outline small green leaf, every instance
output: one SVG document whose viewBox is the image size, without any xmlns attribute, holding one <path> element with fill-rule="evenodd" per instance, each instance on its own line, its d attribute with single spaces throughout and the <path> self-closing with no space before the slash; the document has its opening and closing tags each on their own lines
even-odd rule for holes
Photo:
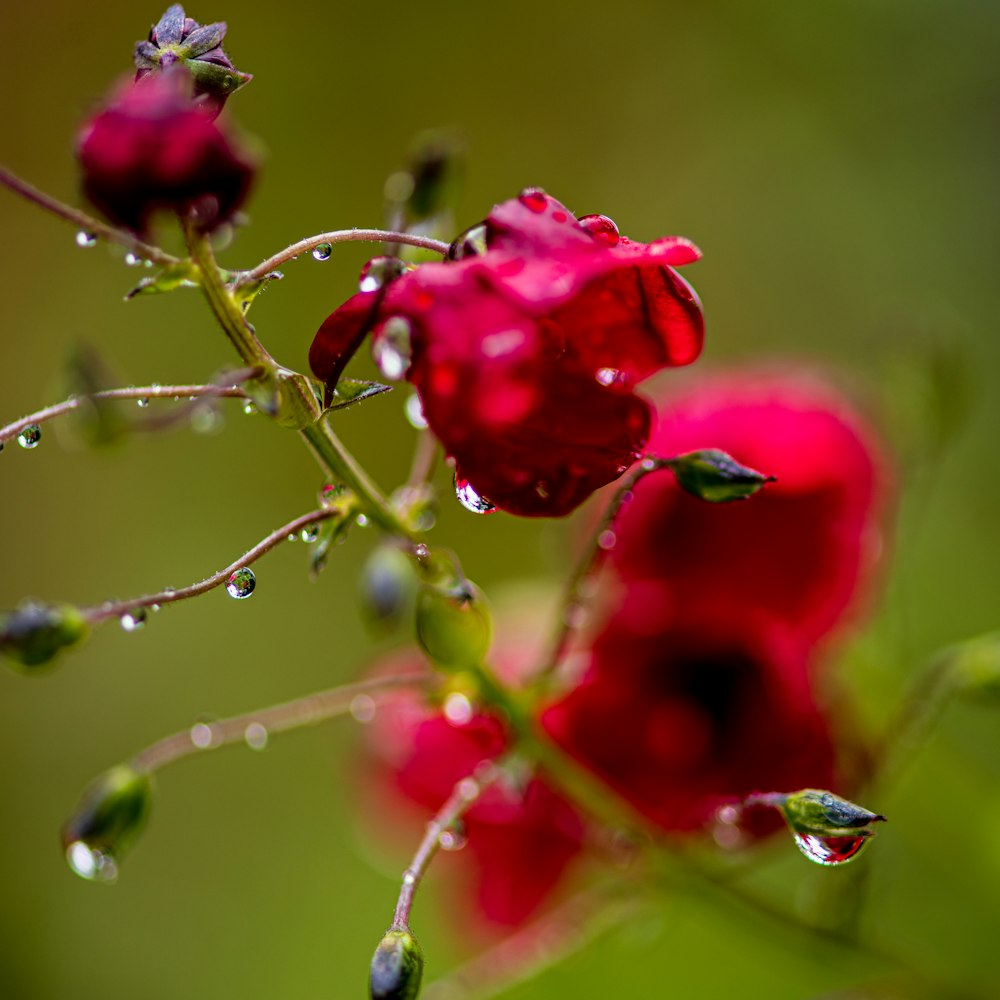
<svg viewBox="0 0 1000 1000">
<path fill-rule="evenodd" d="M 364 401 L 391 390 L 394 387 L 374 381 L 370 381 L 341 377 L 337 383 L 333 398 L 327 409 L 332 410 L 342 409 Z"/>
<path fill-rule="evenodd" d="M 125 300 L 128 301 L 140 295 L 154 294 L 172 292 L 179 288 L 189 288 L 198 287 L 197 273 L 190 261 L 184 260 L 168 266 L 163 269 L 156 274 L 145 277 L 125 295 Z"/>
</svg>

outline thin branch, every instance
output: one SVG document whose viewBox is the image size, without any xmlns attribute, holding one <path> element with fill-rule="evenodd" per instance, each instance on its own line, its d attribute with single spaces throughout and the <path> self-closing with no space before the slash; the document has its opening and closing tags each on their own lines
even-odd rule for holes
<svg viewBox="0 0 1000 1000">
<path fill-rule="evenodd" d="M 115 228 L 92 217 L 80 210 L 66 204 L 39 190 L 4 167 L 0 165 L 0 183 L 29 201 L 57 216 L 72 223 L 88 233 L 124 247 L 137 256 L 163 266 L 180 264 L 180 259 L 151 244 L 145 243 L 126 230 Z"/>
<path fill-rule="evenodd" d="M 671 467 L 673 459 L 646 456 L 623 477 L 612 499 L 595 528 L 580 558 L 566 582 L 563 599 L 560 603 L 561 614 L 551 646 L 540 669 L 534 676 L 542 680 L 555 670 L 562 658 L 574 630 L 578 627 L 580 614 L 583 608 L 585 586 L 615 543 L 612 527 L 623 506 L 632 499 L 632 492 L 637 484 L 649 474 Z"/>
<path fill-rule="evenodd" d="M 377 242 L 408 245 L 430 250 L 442 254 L 447 253 L 450 244 L 425 236 L 388 230 L 355 228 L 317 234 L 294 243 L 268 258 L 250 270 L 239 274 L 236 281 L 237 286 L 261 280 L 280 266 L 323 245 L 332 245 L 348 242 Z"/>
<path fill-rule="evenodd" d="M 72 396 L 66 400 L 30 414 L 12 423 L 0 428 L 0 444 L 16 437 L 29 426 L 41 424 L 74 410 L 90 400 L 135 400 L 159 398 L 221 397 L 242 398 L 247 395 L 238 384 L 256 375 L 258 368 L 248 368 L 225 373 L 212 383 L 187 385 L 154 385 L 138 387 L 125 387 L 99 391 L 89 395 Z M 147 422 L 149 426 L 143 429 L 159 429 L 167 422 L 173 423 L 172 415 L 166 422 L 156 418 Z"/>
<path fill-rule="evenodd" d="M 475 802 L 483 791 L 503 774 L 500 766 L 491 761 L 485 761 L 470 775 L 457 782 L 447 800 L 426 827 L 425 834 L 409 866 L 403 874 L 401 887 L 391 927 L 392 930 L 409 930 L 409 914 L 417 888 L 433 857 L 441 845 L 442 836 Z"/>
<path fill-rule="evenodd" d="M 136 754 L 131 763 L 138 770 L 151 772 L 177 760 L 202 752 L 237 744 L 261 746 L 270 734 L 315 725 L 351 711 L 358 698 L 377 700 L 378 696 L 396 689 L 409 687 L 424 688 L 437 683 L 437 678 L 423 669 L 383 676 L 314 693 L 288 702 L 210 723 L 201 723 L 163 738 Z"/>
<path fill-rule="evenodd" d="M 316 509 L 301 516 L 275 530 L 233 563 L 216 573 L 197 583 L 181 589 L 169 589 L 123 601 L 108 601 L 96 607 L 80 609 L 92 625 L 114 617 L 119 617 L 138 608 L 164 605 L 199 596 L 225 583 L 234 572 L 250 565 L 273 548 L 297 534 L 305 527 L 328 519 L 342 516 L 342 512 L 335 507 Z"/>
<path fill-rule="evenodd" d="M 428 984 L 423 993 L 424 1000 L 486 1000 L 532 978 L 544 969 L 578 952 L 602 934 L 634 916 L 641 908 L 640 901 L 624 895 L 622 884 L 616 880 L 579 893 L 554 909 L 442 977 Z"/>
</svg>

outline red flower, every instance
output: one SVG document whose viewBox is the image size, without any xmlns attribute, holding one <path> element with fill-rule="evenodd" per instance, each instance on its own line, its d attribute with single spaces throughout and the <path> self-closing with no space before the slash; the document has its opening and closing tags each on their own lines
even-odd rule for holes
<svg viewBox="0 0 1000 1000">
<path fill-rule="evenodd" d="M 747 618 L 735 621 L 715 620 L 634 632 L 627 614 L 613 619 L 594 645 L 590 667 L 579 686 L 543 713 L 542 722 L 551 737 L 659 827 L 672 832 L 696 831 L 714 822 L 721 807 L 756 791 L 780 791 L 808 787 L 830 788 L 836 784 L 833 743 L 827 724 L 810 689 L 803 649 L 779 631 Z M 758 815 L 748 832 L 764 833 L 780 825 L 776 816 Z"/>
<path fill-rule="evenodd" d="M 512 926 L 527 920 L 553 891 L 571 860 L 581 851 L 583 834 L 581 819 L 569 804 L 540 777 L 528 777 L 522 785 L 503 778 L 486 789 L 462 819 L 467 842 L 452 864 L 463 862 L 462 882 L 471 884 L 476 903 L 475 912 L 492 924 Z M 449 713 L 431 708 L 416 694 L 403 693 L 380 702 L 370 733 L 371 752 L 365 784 L 381 795 L 383 811 L 392 809 L 391 823 L 397 823 L 402 799 L 418 806 L 426 821 L 444 804 L 457 782 L 473 773 L 480 762 L 494 760 L 508 750 L 509 738 L 503 724 L 494 716 L 475 712 Z M 419 825 L 414 826 L 413 849 L 419 839 Z M 449 858 L 438 859 L 446 866 Z"/>
<path fill-rule="evenodd" d="M 254 172 L 252 164 L 212 121 L 206 108 L 192 102 L 190 77 L 178 67 L 121 87 L 108 106 L 86 123 L 79 137 L 77 150 L 83 173 L 83 188 L 87 198 L 113 222 L 144 234 L 156 209 L 165 208 L 184 213 L 194 210 L 202 228 L 210 231 L 231 217 L 247 197 Z"/>
<path fill-rule="evenodd" d="M 331 391 L 345 363 L 369 330 L 374 330 L 373 349 L 386 374 L 405 375 L 419 390 L 426 420 L 475 492 L 512 514 L 555 517 L 570 512 L 596 489 L 622 474 L 645 447 L 651 423 L 649 404 L 632 391 L 637 383 L 662 367 L 688 364 L 700 354 L 703 331 L 701 307 L 693 291 L 670 266 L 695 261 L 700 253 L 686 240 L 671 237 L 645 246 L 620 237 L 613 222 L 599 215 L 576 220 L 563 205 L 535 188 L 494 208 L 484 225 L 458 238 L 450 262 L 424 264 L 382 289 L 359 293 L 326 319 L 309 350 L 312 369 Z"/>
<path fill-rule="evenodd" d="M 668 398 L 647 450 L 665 456 L 713 446 L 731 453 L 739 462 L 777 476 L 777 481 L 746 502 L 718 505 L 703 503 L 680 490 L 670 475 L 656 474 L 641 482 L 615 529 L 617 541 L 609 559 L 633 592 L 633 616 L 685 622 L 693 615 L 710 615 L 721 621 L 741 620 L 749 612 L 766 614 L 809 644 L 822 637 L 842 618 L 872 567 L 880 546 L 879 524 L 884 492 L 884 467 L 873 433 L 843 399 L 813 377 L 757 373 L 710 378 L 688 392 Z"/>
</svg>

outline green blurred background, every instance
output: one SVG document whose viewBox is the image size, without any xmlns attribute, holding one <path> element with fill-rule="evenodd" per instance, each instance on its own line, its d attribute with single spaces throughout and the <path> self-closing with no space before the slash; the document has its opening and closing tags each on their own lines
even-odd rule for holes
<svg viewBox="0 0 1000 1000">
<path fill-rule="evenodd" d="M 245 267 L 306 233 L 382 222 L 382 185 L 421 128 L 456 126 L 472 152 L 457 220 L 464 227 L 527 184 L 541 184 L 578 213 L 607 212 L 636 240 L 681 232 L 700 243 L 706 259 L 689 273 L 707 308 L 706 366 L 767 355 L 830 363 L 894 434 L 904 494 L 880 613 L 841 661 L 865 717 L 876 725 L 922 660 L 939 645 L 997 627 L 998 488 L 997 299 L 1000 6 L 980 0 L 806 3 L 426 4 L 205 3 L 188 7 L 198 20 L 229 19 L 233 61 L 257 77 L 228 110 L 266 154 L 248 226 L 221 262 Z M 358 733 L 350 721 L 276 739 L 264 754 L 236 750 L 180 764 L 161 775 L 153 822 L 112 889 L 74 879 L 61 860 L 57 832 L 86 781 L 106 767 L 203 713 L 232 714 L 355 677 L 374 648 L 357 616 L 356 574 L 372 539 L 357 531 L 316 584 L 308 582 L 302 542 L 266 556 L 252 600 L 235 603 L 221 591 L 163 612 L 133 636 L 109 625 L 43 678 L 0 672 L 0 857 L 0 996 L 14 998 L 347 997 L 364 995 L 368 958 L 390 915 L 403 858 L 368 857 L 353 817 L 348 775 Z M 85 451 L 50 424 L 37 451 L 8 447 L 0 459 L 0 608 L 27 596 L 87 603 L 193 581 L 225 564 L 273 527 L 312 507 L 319 480 L 309 455 L 286 433 L 229 405 L 222 433 L 133 438 L 113 451 Z M 995 709 L 956 705 L 879 808 L 892 819 L 862 862 L 872 879 L 866 935 L 977 996 L 1000 996 L 1000 740 Z M 195 293 L 123 303 L 134 276 L 114 249 L 78 250 L 71 228 L 0 190 L 3 350 L 0 356 L 0 420 L 7 421 L 62 396 L 60 377 L 74 344 L 95 345 L 123 383 L 202 381 L 234 359 Z M 742 913 L 683 896 L 610 933 L 510 995 L 528 998 L 630 996 L 794 998 L 834 994 L 892 970 L 823 948 Z M 126 2 L 90 4 L 12 4 L 4 14 L 2 162 L 56 196 L 77 198 L 71 140 L 81 118 L 130 62 L 131 47 L 162 11 Z M 447 502 L 434 535 L 461 551 L 468 573 L 488 589 L 525 576 L 556 580 L 566 567 L 567 527 L 474 516 Z M 315 327 L 352 289 L 365 251 L 345 246 L 323 265 L 304 258 L 254 308 L 257 330 L 277 358 L 301 368 Z M 398 391 L 341 417 L 337 426 L 386 486 L 402 479 L 413 439 Z M 465 954 L 466 943 L 432 877 L 415 914 L 433 977 Z M 815 869 L 779 843 L 769 878 L 791 904 L 807 906 L 821 886 L 850 873 Z"/>
</svg>

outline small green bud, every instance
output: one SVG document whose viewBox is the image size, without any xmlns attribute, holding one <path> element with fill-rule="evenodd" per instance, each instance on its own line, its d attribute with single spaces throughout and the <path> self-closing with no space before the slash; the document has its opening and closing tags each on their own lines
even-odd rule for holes
<svg viewBox="0 0 1000 1000">
<path fill-rule="evenodd" d="M 813 789 L 804 789 L 787 795 L 780 806 L 791 830 L 795 833 L 828 837 L 837 837 L 853 835 L 873 835 L 872 823 L 885 821 L 885 817 L 870 811 L 828 791 Z"/>
<path fill-rule="evenodd" d="M 378 547 L 371 553 L 364 566 L 360 580 L 361 599 L 363 608 L 370 620 L 382 626 L 395 626 L 406 614 L 408 609 L 412 610 L 417 584 L 416 571 L 411 558 L 395 544 L 386 544 Z"/>
<path fill-rule="evenodd" d="M 417 594 L 416 629 L 418 641 L 429 657 L 442 667 L 457 669 L 478 667 L 482 663 L 490 647 L 492 636 L 492 620 L 484 596 L 478 588 L 468 580 L 462 580 L 449 587 L 429 584 L 422 584 Z"/>
<path fill-rule="evenodd" d="M 152 798 L 152 787 L 149 775 L 123 763 L 107 771 L 88 786 L 72 816 L 63 827 L 61 837 L 67 860 L 72 870 L 84 879 L 109 882 L 116 880 L 120 860 L 139 834 L 147 818 Z"/>
<path fill-rule="evenodd" d="M 385 934 L 375 951 L 370 968 L 370 1000 L 415 1000 L 419 992 L 423 969 L 423 956 L 417 941 L 407 930 L 390 930 Z"/>
<path fill-rule="evenodd" d="M 70 605 L 46 605 L 34 602 L 25 602 L 16 610 L 0 616 L 0 652 L 15 662 L 25 667 L 35 667 L 49 662 L 62 648 L 70 646 L 82 640 L 89 630 L 88 622 L 80 610 Z"/>
<path fill-rule="evenodd" d="M 703 500 L 713 503 L 722 503 L 745 499 L 757 492 L 767 483 L 775 481 L 775 477 L 766 475 L 736 462 L 728 453 L 715 449 L 705 449 L 681 455 L 673 459 L 670 464 L 679 485 L 687 492 Z"/>
</svg>

